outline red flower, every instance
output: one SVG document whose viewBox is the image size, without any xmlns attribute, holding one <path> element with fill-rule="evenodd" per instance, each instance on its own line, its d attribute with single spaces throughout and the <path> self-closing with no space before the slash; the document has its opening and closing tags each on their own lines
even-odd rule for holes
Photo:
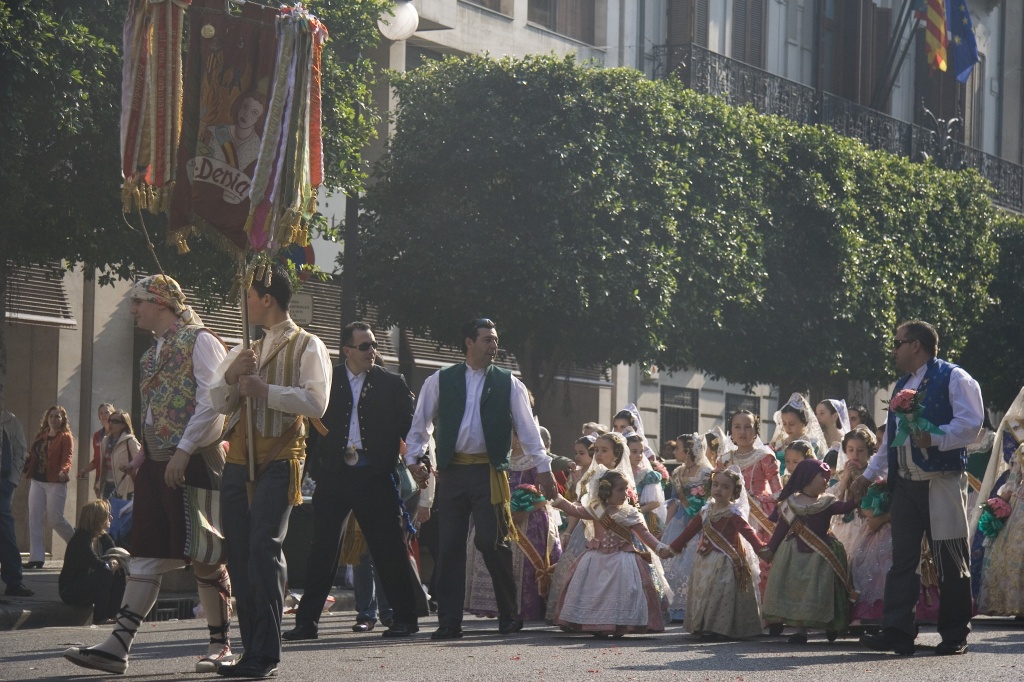
<svg viewBox="0 0 1024 682">
<path fill-rule="evenodd" d="M 916 391 L 908 389 L 903 389 L 896 394 L 888 403 L 889 409 L 891 411 L 909 414 L 913 413 L 917 409 L 918 396 Z"/>
</svg>

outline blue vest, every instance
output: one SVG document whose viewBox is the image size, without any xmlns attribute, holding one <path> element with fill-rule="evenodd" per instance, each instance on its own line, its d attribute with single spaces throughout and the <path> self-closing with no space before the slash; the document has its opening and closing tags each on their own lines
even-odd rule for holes
<svg viewBox="0 0 1024 682">
<path fill-rule="evenodd" d="M 921 402 L 921 416 L 940 428 L 950 423 L 954 416 L 949 397 L 949 385 L 952 371 L 958 367 L 953 364 L 933 357 L 928 363 L 926 372 L 917 391 L 924 391 L 924 396 Z M 922 470 L 928 472 L 951 471 L 965 471 L 967 466 L 967 448 L 943 451 L 934 446 L 927 449 L 927 458 L 922 450 L 913 445 L 909 437 L 906 444 L 911 446 L 912 461 Z M 898 469 L 898 448 L 890 445 L 888 453 L 889 481 L 893 481 Z M 887 421 L 887 442 L 891 444 L 896 434 L 896 414 L 890 411 Z M 907 384 L 912 375 L 908 374 L 902 377 L 897 383 L 893 393 L 893 397 Z"/>
</svg>

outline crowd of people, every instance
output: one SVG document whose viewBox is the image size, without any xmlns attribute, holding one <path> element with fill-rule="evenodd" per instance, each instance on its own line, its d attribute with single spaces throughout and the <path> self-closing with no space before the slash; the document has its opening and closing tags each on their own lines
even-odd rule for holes
<svg viewBox="0 0 1024 682">
<path fill-rule="evenodd" d="M 265 334 L 249 348 L 229 349 L 198 320 L 176 282 L 162 275 L 139 281 L 129 294 L 137 325 L 154 333 L 157 343 L 142 359 L 143 430 L 140 443 L 127 412 L 104 403 L 89 465 L 79 476 L 95 471 L 97 500 L 84 507 L 76 530 L 63 517 L 74 444 L 63 407 L 50 407 L 30 444 L 4 412 L 4 501 L 9 511 L 12 471 L 29 477 L 32 553 L 25 569 L 43 566 L 43 518 L 69 543 L 60 595 L 70 604 L 93 604 L 95 622 L 113 624 L 111 635 L 99 645 L 69 648 L 64 657 L 83 667 L 123 674 L 138 627 L 156 602 L 163 574 L 191 563 L 209 630 L 209 645 L 195 670 L 239 677 L 272 676 L 281 659 L 282 641 L 317 639 L 320 616 L 340 565 L 356 566 L 360 612 L 353 630 L 368 633 L 380 618 L 390 639 L 418 633 L 418 619 L 437 609 L 435 640 L 461 639 L 465 614 L 495 618 L 498 632 L 510 636 L 532 621 L 605 638 L 662 630 L 673 621 L 705 641 L 785 634 L 797 644 L 820 630 L 829 641 L 854 631 L 869 649 L 914 654 L 918 624 L 934 623 L 942 638 L 937 654 L 963 654 L 975 613 L 1024 616 L 1018 491 L 1024 454 L 1024 389 L 994 435 L 986 424 L 979 386 L 964 370 L 938 358 L 938 335 L 930 324 L 914 320 L 897 328 L 892 349 L 900 373 L 885 423 L 875 427 L 870 409 L 831 399 L 813 404 L 795 392 L 775 415 L 774 436 L 765 444 L 759 415 L 740 409 L 707 433 L 680 434 L 653 452 L 635 404 L 616 412 L 611 425 L 584 423 L 570 459 L 553 455 L 523 382 L 495 363 L 499 332 L 489 318 L 471 319 L 462 330 L 464 361 L 430 375 L 415 397 L 401 376 L 382 368 L 373 329 L 359 321 L 344 328 L 342 362 L 332 368 L 323 342 L 291 321 L 289 277 L 278 268 L 256 274 L 246 296 L 247 313 Z M 312 489 L 314 536 L 294 626 L 281 632 L 287 569 L 282 549 L 291 510 Z M 4 547 L 3 576 L 9 595 L 25 588 Z M 236 656 L 229 637 L 233 595 L 244 654 Z M 432 556 L 432 576 L 420 576 L 420 552 Z M 979 452 L 985 460 L 976 472 L 967 470 Z"/>
</svg>

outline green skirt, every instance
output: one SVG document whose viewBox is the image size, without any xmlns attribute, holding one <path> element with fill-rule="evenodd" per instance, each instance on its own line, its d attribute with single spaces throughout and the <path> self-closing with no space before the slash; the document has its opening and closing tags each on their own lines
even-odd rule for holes
<svg viewBox="0 0 1024 682">
<path fill-rule="evenodd" d="M 773 560 L 762 604 L 762 617 L 767 624 L 782 623 L 789 626 L 822 629 L 843 632 L 848 628 L 850 610 L 849 595 L 842 581 L 825 559 L 815 552 L 806 553 L 798 551 L 795 536 L 791 536 L 782 543 Z M 830 536 L 828 542 L 830 548 L 844 567 L 848 566 L 845 550 L 840 542 Z"/>
</svg>

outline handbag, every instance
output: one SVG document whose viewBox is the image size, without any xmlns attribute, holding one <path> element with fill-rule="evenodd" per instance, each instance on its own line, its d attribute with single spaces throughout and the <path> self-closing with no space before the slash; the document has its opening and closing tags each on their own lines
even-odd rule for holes
<svg viewBox="0 0 1024 682">
<path fill-rule="evenodd" d="M 399 493 L 403 502 L 408 500 L 420 490 L 420 488 L 404 461 L 404 458 L 399 458 L 399 462 L 396 470 L 399 486 Z"/>
<path fill-rule="evenodd" d="M 224 563 L 226 559 L 224 537 L 220 530 L 221 524 L 221 506 L 220 491 L 190 486 L 185 487 L 186 540 L 185 555 L 193 561 L 213 565 Z"/>
<path fill-rule="evenodd" d="M 133 517 L 133 500 L 129 500 L 112 495 L 107 501 L 110 508 L 111 520 L 108 532 L 116 545 L 121 546 L 127 546 L 130 542 Z"/>
</svg>

